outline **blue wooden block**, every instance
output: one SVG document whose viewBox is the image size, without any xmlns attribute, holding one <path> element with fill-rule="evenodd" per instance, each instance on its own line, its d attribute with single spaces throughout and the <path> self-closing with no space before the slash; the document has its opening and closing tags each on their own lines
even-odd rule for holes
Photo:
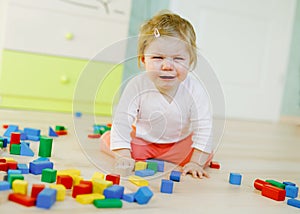
<svg viewBox="0 0 300 214">
<path fill-rule="evenodd" d="M 33 161 L 33 162 L 37 162 L 50 161 L 50 159 L 46 157 L 40 157 L 34 160 Z"/>
<path fill-rule="evenodd" d="M 21 147 L 20 154 L 22 156 L 29 156 L 33 157 L 34 156 L 34 152 L 31 150 L 27 144 L 28 143 L 22 142 L 20 143 Z"/>
<path fill-rule="evenodd" d="M 153 193 L 147 186 L 143 186 L 142 188 L 141 186 L 135 194 L 134 197 L 138 204 L 147 204 L 149 202 L 153 195 Z"/>
<path fill-rule="evenodd" d="M 296 186 L 296 184 L 292 182 L 284 181 L 283 184 L 285 184 L 287 186 L 288 185 L 292 186 Z"/>
<path fill-rule="evenodd" d="M 17 132 L 19 129 L 17 125 L 9 125 L 4 134 L 5 137 L 9 137 L 10 138 L 12 132 Z"/>
<path fill-rule="evenodd" d="M 58 137 L 58 135 L 50 126 L 49 129 L 48 136 L 54 137 Z"/>
<path fill-rule="evenodd" d="M 162 179 L 161 184 L 160 192 L 165 193 L 172 194 L 173 192 L 173 183 L 175 183 L 171 180 L 168 180 Z"/>
<path fill-rule="evenodd" d="M 27 135 L 23 132 L 25 131 L 20 130 L 18 131 L 20 134 L 20 140 L 27 140 Z"/>
<path fill-rule="evenodd" d="M 146 160 L 146 162 L 156 162 L 158 165 L 157 171 L 160 172 L 164 172 L 164 161 L 153 159 L 148 159 L 150 160 Z"/>
<path fill-rule="evenodd" d="M 15 174 L 22 174 L 22 171 L 20 170 L 15 170 L 9 169 L 7 172 L 8 178 L 9 180 L 10 175 Z"/>
<path fill-rule="evenodd" d="M 121 199 L 123 195 L 124 191 L 124 187 L 119 185 L 113 185 L 109 187 L 105 189 L 104 188 L 103 194 L 105 197 L 106 198 L 114 198 Z"/>
<path fill-rule="evenodd" d="M 294 199 L 288 199 L 287 202 L 288 205 L 293 206 L 299 208 L 300 208 L 300 200 Z"/>
<path fill-rule="evenodd" d="M 170 180 L 178 182 L 180 181 L 181 172 L 177 171 L 171 171 L 170 178 Z"/>
<path fill-rule="evenodd" d="M 230 173 L 229 182 L 231 184 L 236 185 L 240 185 L 241 183 L 242 178 L 241 174 L 237 173 Z"/>
<path fill-rule="evenodd" d="M 4 142 L 3 143 L 3 148 L 6 148 L 8 143 L 8 139 L 6 138 L 4 138 L 0 137 L 0 141 Z"/>
<path fill-rule="evenodd" d="M 298 192 L 299 190 L 297 186 L 287 185 L 285 187 L 286 193 L 286 197 L 295 198 L 299 197 L 298 196 Z"/>
<path fill-rule="evenodd" d="M 29 172 L 32 174 L 39 175 L 37 174 L 42 174 L 42 170 L 46 168 L 53 169 L 53 163 L 49 161 L 37 161 L 35 162 L 30 162 L 29 167 Z"/>
<path fill-rule="evenodd" d="M 82 112 L 75 112 L 75 117 L 81 117 L 82 116 Z"/>
<path fill-rule="evenodd" d="M 0 191 L 10 190 L 8 189 L 10 189 L 10 183 L 7 181 L 0 181 Z"/>
<path fill-rule="evenodd" d="M 23 164 L 19 163 L 17 166 L 19 171 L 20 170 L 22 173 L 23 174 L 28 174 L 29 173 L 29 169 L 27 165 L 28 164 Z"/>
<path fill-rule="evenodd" d="M 39 141 L 40 140 L 40 136 L 27 135 L 27 139 L 33 141 Z"/>
<path fill-rule="evenodd" d="M 57 190 L 55 189 L 48 188 L 44 188 L 38 195 L 37 197 L 36 206 L 40 208 L 48 209 L 52 207 L 56 200 Z"/>
<path fill-rule="evenodd" d="M 150 169 L 146 169 L 144 170 L 139 170 L 135 171 L 135 175 L 142 177 L 151 176 L 155 174 L 155 171 Z"/>
<path fill-rule="evenodd" d="M 123 194 L 122 199 L 123 200 L 131 203 L 132 202 L 136 201 L 135 200 L 134 195 L 135 197 L 135 193 L 129 193 L 127 194 Z"/>
<path fill-rule="evenodd" d="M 40 130 L 39 129 L 29 128 L 24 128 L 24 132 L 28 137 L 28 135 L 31 136 L 40 136 Z"/>
</svg>

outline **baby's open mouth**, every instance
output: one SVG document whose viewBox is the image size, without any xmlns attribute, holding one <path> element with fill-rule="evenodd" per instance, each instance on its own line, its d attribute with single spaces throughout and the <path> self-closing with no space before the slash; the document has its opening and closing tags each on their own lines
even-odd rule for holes
<svg viewBox="0 0 300 214">
<path fill-rule="evenodd" d="M 165 79 L 174 79 L 176 77 L 172 76 L 160 76 L 160 78 Z"/>
</svg>

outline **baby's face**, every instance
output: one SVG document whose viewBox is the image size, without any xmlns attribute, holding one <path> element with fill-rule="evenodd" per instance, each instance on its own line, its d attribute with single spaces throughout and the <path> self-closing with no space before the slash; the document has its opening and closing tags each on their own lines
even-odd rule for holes
<svg viewBox="0 0 300 214">
<path fill-rule="evenodd" d="M 190 60 L 190 56 L 185 42 L 176 38 L 168 37 L 159 37 L 154 40 L 145 50 L 144 56 L 142 60 L 148 73 L 148 75 L 158 89 L 158 90 L 162 92 L 166 92 L 176 90 L 178 86 L 187 76 L 189 68 Z"/>
</svg>

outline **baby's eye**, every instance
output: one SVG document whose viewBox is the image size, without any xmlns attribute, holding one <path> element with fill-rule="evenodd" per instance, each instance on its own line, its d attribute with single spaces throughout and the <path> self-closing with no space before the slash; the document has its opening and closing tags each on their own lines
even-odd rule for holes
<svg viewBox="0 0 300 214">
<path fill-rule="evenodd" d="M 185 59 L 182 57 L 175 57 L 174 60 L 181 61 Z"/>
<path fill-rule="evenodd" d="M 163 57 L 159 56 L 152 56 L 152 59 L 163 59 Z"/>
</svg>

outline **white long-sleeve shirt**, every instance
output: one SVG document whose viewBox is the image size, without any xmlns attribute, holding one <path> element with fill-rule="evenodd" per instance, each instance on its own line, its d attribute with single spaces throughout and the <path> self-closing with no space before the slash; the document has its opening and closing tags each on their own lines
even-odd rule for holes
<svg viewBox="0 0 300 214">
<path fill-rule="evenodd" d="M 131 140 L 130 133 L 134 123 L 136 127 L 136 136 L 150 142 L 162 144 L 176 142 L 181 140 L 193 133 L 192 140 L 193 142 L 192 147 L 208 153 L 212 152 L 212 119 L 209 98 L 206 92 L 199 81 L 194 78 L 189 73 L 185 80 L 181 82 L 172 101 L 168 102 L 166 98 L 159 92 L 152 81 L 148 78 L 146 73 L 144 72 L 129 81 L 123 92 L 113 117 L 113 123 L 111 133 L 111 149 L 131 148 L 130 145 Z"/>
</svg>

